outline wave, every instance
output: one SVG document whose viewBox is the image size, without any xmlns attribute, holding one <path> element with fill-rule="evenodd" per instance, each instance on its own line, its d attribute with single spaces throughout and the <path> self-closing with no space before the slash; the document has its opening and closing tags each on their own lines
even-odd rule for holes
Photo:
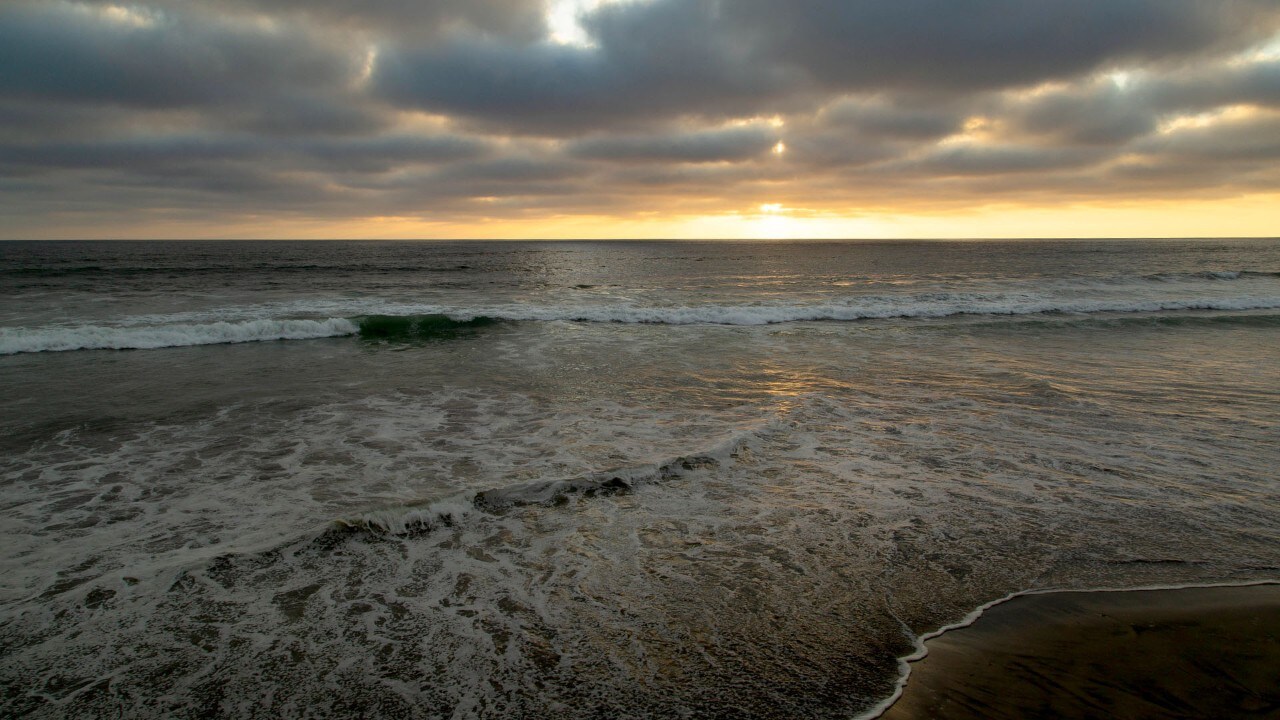
<svg viewBox="0 0 1280 720">
<path fill-rule="evenodd" d="M 349 319 L 330 318 L 322 320 L 298 319 L 263 319 L 240 322 L 217 322 L 205 324 L 152 326 L 148 327 L 118 327 L 96 326 L 30 328 L 0 328 L 0 355 L 92 349 L 147 349 L 274 340 L 296 340 L 346 336 L 358 333 L 358 326 Z"/>
<path fill-rule="evenodd" d="M 464 264 L 437 266 L 359 264 L 250 264 L 244 265 L 224 264 L 193 267 L 171 266 L 113 266 L 93 265 L 38 267 L 21 267 L 0 270 L 0 276 L 50 278 L 84 276 L 126 276 L 159 274 L 170 275 L 212 275 L 258 273 L 374 273 L 441 273 L 464 272 L 476 269 L 470 265 Z"/>
<path fill-rule="evenodd" d="M 578 305 L 512 305 L 454 309 L 438 306 L 410 306 L 422 312 L 316 319 L 261 319 L 190 324 L 160 324 L 136 326 L 51 326 L 36 328 L 0 328 L 0 355 L 92 349 L 147 349 L 201 345 L 356 336 L 365 340 L 390 342 L 455 338 L 502 321 L 549 321 L 630 324 L 759 326 L 794 322 L 893 319 L 933 319 L 965 315 L 980 316 L 1089 315 L 1100 314 L 1267 310 L 1280 308 L 1280 296 L 1142 300 L 1124 299 L 1080 299 L 1010 295 L 934 293 L 906 296 L 866 296 L 838 302 L 813 304 L 658 306 L 649 307 L 623 304 Z M 1174 325 L 1183 321 L 1158 315 L 1153 321 Z M 1246 319 L 1245 324 L 1269 324 L 1266 320 Z"/>
<path fill-rule="evenodd" d="M 429 314 L 425 315 L 378 315 L 366 316 L 358 320 L 358 332 L 361 338 L 366 340 L 397 341 L 443 339 L 454 337 L 466 332 L 495 324 L 499 320 L 486 316 L 479 316 L 467 319 L 455 319 L 443 314 Z"/>
<path fill-rule="evenodd" d="M 627 305 L 502 307 L 486 308 L 474 315 L 464 312 L 445 314 L 461 318 L 483 315 L 498 319 L 518 321 L 566 321 L 635 324 L 688 325 L 726 325 L 749 326 L 811 321 L 844 321 L 903 318 L 941 318 L 962 315 L 1030 315 L 1056 313 L 1128 313 L 1182 311 L 1238 311 L 1280 308 L 1280 296 L 1159 300 L 1082 300 L 1017 296 L 989 296 L 970 294 L 935 293 L 911 296 L 882 296 L 858 298 L 848 302 L 805 305 L 725 305 L 636 307 Z"/>
<path fill-rule="evenodd" d="M 1196 280 L 1236 280 L 1244 278 L 1269 278 L 1280 277 L 1280 272 L 1240 270 L 1234 271 L 1203 271 L 1187 273 L 1160 273 L 1145 275 L 1141 279 L 1152 281 L 1161 282 Z"/>
<path fill-rule="evenodd" d="M 354 318 L 300 319 L 263 319 L 235 322 L 220 321 L 211 323 L 116 327 L 106 326 L 53 327 L 43 328 L 0 328 L 0 355 L 94 349 L 144 349 L 281 340 L 303 340 L 357 335 L 364 340 L 385 342 L 445 339 L 496 323 L 495 319 L 483 316 L 459 320 L 440 314 L 396 316 L 375 315 Z"/>
<path fill-rule="evenodd" d="M 1216 327 L 1223 326 L 1250 327 L 1280 327 L 1280 314 L 1268 313 L 1251 313 L 1247 314 L 1164 314 L 1071 318 L 1039 319 L 1033 316 L 1017 317 L 975 324 L 979 327 L 1015 326 L 1029 328 L 1051 328 L 1067 326 L 1089 328 L 1167 327 L 1172 328 Z"/>
</svg>

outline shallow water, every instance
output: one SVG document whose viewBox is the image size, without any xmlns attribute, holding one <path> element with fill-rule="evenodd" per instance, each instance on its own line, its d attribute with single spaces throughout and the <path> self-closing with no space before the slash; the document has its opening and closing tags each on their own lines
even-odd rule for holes
<svg viewBox="0 0 1280 720">
<path fill-rule="evenodd" d="M 0 243 L 0 428 L 3 432 L 0 609 L 5 714 L 265 717 L 365 713 L 415 717 L 850 717 L 891 692 L 915 635 L 961 618 L 976 606 L 1018 590 L 1262 579 L 1280 577 L 1280 449 L 1280 242 L 1217 241 L 1029 243 Z"/>
</svg>

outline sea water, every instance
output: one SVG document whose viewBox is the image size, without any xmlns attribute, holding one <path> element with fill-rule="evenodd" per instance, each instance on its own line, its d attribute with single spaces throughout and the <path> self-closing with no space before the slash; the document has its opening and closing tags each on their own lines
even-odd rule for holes
<svg viewBox="0 0 1280 720">
<path fill-rule="evenodd" d="M 0 243 L 0 714 L 40 717 L 853 717 L 890 695 L 918 635 L 959 620 L 983 604 L 1017 591 L 1266 580 L 1280 573 L 1280 241 L 1207 239 L 1195 241 L 616 243 L 146 242 Z"/>
</svg>

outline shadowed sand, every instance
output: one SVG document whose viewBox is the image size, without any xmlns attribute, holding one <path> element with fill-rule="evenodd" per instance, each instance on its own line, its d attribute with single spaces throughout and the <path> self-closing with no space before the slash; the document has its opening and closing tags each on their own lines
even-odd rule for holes
<svg viewBox="0 0 1280 720">
<path fill-rule="evenodd" d="M 1115 592 L 1067 592 L 1022 596 L 991 608 L 971 627 L 950 631 L 927 642 L 929 656 L 914 664 L 903 695 L 882 717 L 886 720 L 966 718 L 1280 718 L 1280 585 Z"/>
</svg>

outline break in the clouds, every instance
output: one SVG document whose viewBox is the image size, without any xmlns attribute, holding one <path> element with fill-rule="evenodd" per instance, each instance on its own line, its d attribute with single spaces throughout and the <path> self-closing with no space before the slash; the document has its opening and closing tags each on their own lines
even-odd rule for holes
<svg viewBox="0 0 1280 720">
<path fill-rule="evenodd" d="M 60 227 L 144 228 L 157 219 L 212 224 L 225 220 L 344 222 L 387 217 L 452 222 L 575 216 L 622 218 L 657 212 L 689 215 L 743 212 L 765 205 L 838 215 L 896 208 L 1107 199 L 1133 201 L 1280 192 L 1280 6 L 1272 0 L 897 0 L 893 2 L 733 0 L 211 0 L 207 2 L 12 0 L 0 6 L 0 217 L 9 236 L 58 234 Z"/>
</svg>

